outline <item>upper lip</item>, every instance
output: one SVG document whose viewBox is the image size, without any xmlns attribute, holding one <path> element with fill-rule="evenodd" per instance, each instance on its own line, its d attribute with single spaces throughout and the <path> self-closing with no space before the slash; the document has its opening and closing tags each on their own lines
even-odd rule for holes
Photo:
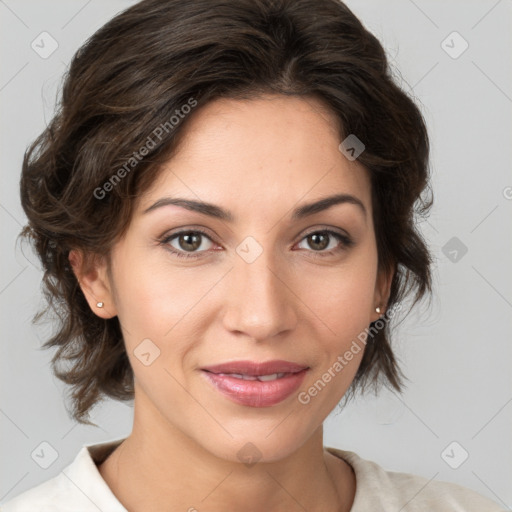
<svg viewBox="0 0 512 512">
<path fill-rule="evenodd" d="M 218 374 L 221 373 L 228 373 L 254 376 L 269 375 L 280 373 L 296 373 L 309 368 L 306 366 L 292 362 L 281 360 L 273 360 L 271 361 L 262 362 L 244 361 L 235 361 L 223 363 L 201 368 L 203 370 Z"/>
</svg>

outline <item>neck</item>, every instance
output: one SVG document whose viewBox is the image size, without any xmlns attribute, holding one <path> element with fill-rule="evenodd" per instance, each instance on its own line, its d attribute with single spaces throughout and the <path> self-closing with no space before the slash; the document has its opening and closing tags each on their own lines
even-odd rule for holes
<svg viewBox="0 0 512 512">
<path fill-rule="evenodd" d="M 148 510 L 201 512 L 206 509 L 213 512 L 238 508 L 247 512 L 272 511 L 340 511 L 349 512 L 355 493 L 355 478 L 351 467 L 344 461 L 326 451 L 323 446 L 323 431 L 322 426 L 295 452 L 275 462 L 258 462 L 252 465 L 218 458 L 168 422 L 155 422 L 141 416 L 136 407 L 132 433 L 99 467 L 100 473 L 123 506 L 133 512 Z"/>
</svg>

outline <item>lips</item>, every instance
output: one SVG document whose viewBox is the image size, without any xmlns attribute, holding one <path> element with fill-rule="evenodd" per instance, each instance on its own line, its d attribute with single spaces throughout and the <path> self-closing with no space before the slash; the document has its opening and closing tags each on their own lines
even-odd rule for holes
<svg viewBox="0 0 512 512">
<path fill-rule="evenodd" d="M 269 375 L 279 373 L 296 373 L 308 368 L 305 366 L 290 362 L 281 360 L 274 360 L 260 363 L 249 361 L 236 361 L 202 368 L 206 371 L 217 374 L 221 373 L 228 374 L 239 374 L 251 376 L 256 376 Z"/>
<path fill-rule="evenodd" d="M 300 364 L 279 360 L 260 363 L 249 361 L 236 361 L 202 368 L 202 372 L 215 389 L 232 401 L 241 405 L 256 407 L 264 407 L 275 405 L 289 397 L 301 384 L 309 367 Z"/>
</svg>

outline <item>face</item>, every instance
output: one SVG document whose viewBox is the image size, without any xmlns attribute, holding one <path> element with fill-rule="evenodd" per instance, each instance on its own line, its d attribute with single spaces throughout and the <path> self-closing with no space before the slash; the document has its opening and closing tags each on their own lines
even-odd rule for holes
<svg viewBox="0 0 512 512">
<path fill-rule="evenodd" d="M 168 162 L 148 191 L 141 197 L 126 235 L 112 248 L 110 273 L 99 267 L 98 277 L 85 292 L 93 304 L 102 299 L 106 307 L 99 314 L 119 317 L 129 358 L 135 374 L 135 411 L 149 432 L 156 421 L 159 431 L 180 432 L 216 456 L 235 461 L 239 450 L 249 442 L 256 446 L 264 460 L 273 461 L 288 456 L 310 439 L 350 386 L 364 353 L 352 348 L 360 333 L 379 317 L 374 307 L 385 304 L 390 281 L 377 273 L 377 255 L 368 172 L 356 161 L 348 161 L 338 149 L 341 141 L 334 118 L 317 99 L 269 96 L 248 101 L 216 100 L 195 114 L 179 152 Z M 340 200 L 310 208 L 303 207 L 337 194 Z M 171 203 L 176 198 L 215 206 L 204 206 Z"/>
</svg>

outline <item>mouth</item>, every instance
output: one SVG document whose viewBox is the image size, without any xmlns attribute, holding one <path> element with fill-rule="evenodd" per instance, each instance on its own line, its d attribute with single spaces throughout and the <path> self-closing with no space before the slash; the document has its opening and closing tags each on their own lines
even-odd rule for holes
<svg viewBox="0 0 512 512">
<path fill-rule="evenodd" d="M 301 384 L 309 368 L 308 366 L 281 360 L 260 363 L 249 361 L 238 361 L 202 368 L 202 372 L 215 389 L 232 401 L 241 405 L 253 407 L 266 407 L 278 404 L 290 396 Z"/>
<path fill-rule="evenodd" d="M 244 374 L 230 373 L 215 373 L 215 375 L 232 377 L 233 378 L 245 380 L 250 380 L 252 381 L 257 380 L 261 382 L 272 381 L 290 375 L 290 373 L 284 373 L 280 372 L 282 373 L 277 373 L 264 375 L 260 375 L 256 376 Z"/>
</svg>

